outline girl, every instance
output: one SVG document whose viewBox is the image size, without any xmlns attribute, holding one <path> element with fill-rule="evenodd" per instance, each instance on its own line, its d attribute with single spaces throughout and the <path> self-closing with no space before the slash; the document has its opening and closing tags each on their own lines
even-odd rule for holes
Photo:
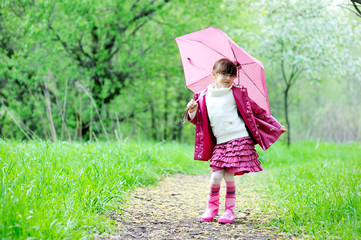
<svg viewBox="0 0 361 240">
<path fill-rule="evenodd" d="M 288 131 L 281 124 L 249 98 L 247 92 L 246 88 L 239 86 L 231 86 L 237 74 L 237 68 L 235 64 L 228 59 L 224 58 L 217 61 L 214 65 L 212 73 L 214 84 L 209 85 L 207 89 L 199 93 L 194 94 L 194 98 L 187 104 L 188 114 L 188 121 L 196 125 L 195 146 L 195 159 L 207 161 L 210 159 L 210 166 L 212 170 L 210 185 L 210 191 L 207 208 L 201 217 L 201 221 L 212 221 L 214 217 L 218 214 L 219 204 L 219 197 L 220 183 L 224 177 L 226 184 L 225 212 L 218 220 L 219 223 L 232 223 L 235 219 L 234 209 L 235 205 L 235 187 L 234 176 L 250 172 L 258 172 L 263 170 L 257 154 L 254 145 L 258 144 L 265 150 L 273 143 L 277 140 L 282 133 Z"/>
</svg>

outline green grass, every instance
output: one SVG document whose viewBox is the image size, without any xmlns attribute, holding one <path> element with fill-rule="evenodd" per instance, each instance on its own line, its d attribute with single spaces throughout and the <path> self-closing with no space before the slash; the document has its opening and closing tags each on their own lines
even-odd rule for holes
<svg viewBox="0 0 361 240">
<path fill-rule="evenodd" d="M 269 150 L 265 152 L 260 151 L 264 168 L 268 170 L 262 173 L 264 177 L 260 178 L 261 183 L 258 190 L 266 195 L 267 200 L 261 203 L 263 212 L 272 216 L 270 224 L 286 232 L 290 232 L 296 235 L 306 235 L 311 238 L 318 239 L 361 239 L 361 143 L 341 144 L 334 144 L 310 142 L 300 142 L 293 145 L 289 148 L 280 144 L 276 144 Z"/>
<path fill-rule="evenodd" d="M 127 196 L 128 191 L 140 185 L 147 185 L 157 182 L 162 176 L 175 173 L 197 174 L 209 171 L 207 164 L 192 160 L 192 146 L 173 143 L 154 144 L 150 143 L 125 143 L 121 145 L 117 143 L 88 144 L 70 143 L 24 142 L 4 141 L 0 140 L 0 177 L 1 181 L 0 190 L 0 239 L 87 239 L 94 235 L 111 230 L 111 224 L 105 213 L 113 209 L 118 209 L 124 205 L 124 200 Z"/>
<path fill-rule="evenodd" d="M 166 175 L 177 173 L 196 174 L 209 172 L 209 164 L 193 160 L 193 146 L 174 143 L 125 143 L 120 145 L 114 142 L 97 144 L 30 142 L 0 141 L 0 239 L 88 239 L 95 235 L 111 231 L 113 226 L 110 219 L 105 214 L 114 209 L 120 210 L 125 204 L 128 192 L 138 186 L 153 184 Z M 361 239 L 361 147 L 360 143 L 344 144 L 334 144 L 310 142 L 300 142 L 288 147 L 278 143 L 265 152 L 259 151 L 265 172 L 257 173 L 255 189 L 264 195 L 262 199 L 252 202 L 271 220 L 266 223 L 277 228 L 281 231 L 303 237 L 318 239 Z M 247 177 L 241 176 L 239 181 L 247 181 Z"/>
</svg>

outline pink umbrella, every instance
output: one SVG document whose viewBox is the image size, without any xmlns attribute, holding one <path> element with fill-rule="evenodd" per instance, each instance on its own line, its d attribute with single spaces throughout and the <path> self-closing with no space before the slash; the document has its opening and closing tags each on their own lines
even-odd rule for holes
<svg viewBox="0 0 361 240">
<path fill-rule="evenodd" d="M 250 98 L 269 113 L 270 111 L 267 88 L 265 80 L 263 64 L 246 52 L 233 41 L 228 35 L 218 28 L 210 27 L 205 29 L 175 38 L 178 45 L 182 61 L 186 82 L 186 87 L 195 92 L 201 91 L 213 82 L 211 73 L 212 73 L 214 63 L 221 58 L 227 58 L 235 62 L 238 66 L 237 83 L 247 88 Z"/>
</svg>

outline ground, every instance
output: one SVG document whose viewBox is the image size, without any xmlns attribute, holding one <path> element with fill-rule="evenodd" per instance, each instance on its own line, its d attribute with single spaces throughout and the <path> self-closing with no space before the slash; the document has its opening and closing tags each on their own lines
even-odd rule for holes
<svg viewBox="0 0 361 240">
<path fill-rule="evenodd" d="M 220 224 L 215 220 L 223 213 L 224 207 L 224 200 L 225 190 L 224 183 L 222 184 L 221 195 L 220 210 L 218 215 L 213 222 L 201 222 L 200 217 L 206 207 L 209 188 L 208 189 L 210 175 L 175 175 L 160 181 L 158 185 L 138 189 L 132 193 L 128 200 L 128 206 L 122 214 L 118 213 L 113 213 L 111 217 L 117 221 L 120 228 L 105 239 L 219 239 L 291 239 L 291 237 L 280 233 L 275 229 L 264 227 L 262 224 L 266 217 L 253 214 L 253 210 L 248 207 L 250 201 L 256 201 L 259 197 L 257 193 L 252 188 L 251 184 L 242 184 L 240 178 L 244 176 L 237 177 L 237 187 L 236 219 L 234 223 L 230 224 Z M 253 182 L 248 180 L 248 183 Z"/>
</svg>

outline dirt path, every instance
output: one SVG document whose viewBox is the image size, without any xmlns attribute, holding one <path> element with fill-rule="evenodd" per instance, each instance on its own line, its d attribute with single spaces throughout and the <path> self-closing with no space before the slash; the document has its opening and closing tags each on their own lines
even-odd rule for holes
<svg viewBox="0 0 361 240">
<path fill-rule="evenodd" d="M 261 219 L 256 219 L 251 210 L 247 206 L 249 201 L 255 201 L 258 195 L 251 188 L 251 184 L 247 184 L 248 187 L 242 186 L 241 179 L 237 177 L 237 184 L 238 190 L 236 210 L 236 221 L 232 224 L 219 224 L 216 220 L 219 215 L 223 213 L 224 207 L 224 196 L 225 192 L 224 183 L 222 185 L 221 194 L 220 213 L 213 222 L 202 222 L 198 219 L 205 209 L 207 203 L 209 175 L 188 176 L 184 175 L 175 175 L 164 180 L 155 186 L 137 189 L 131 196 L 128 208 L 124 210 L 124 214 L 113 216 L 119 224 L 119 231 L 115 232 L 106 239 L 217 239 L 291 239 L 284 235 L 276 234 L 274 230 L 261 227 Z"/>
</svg>

